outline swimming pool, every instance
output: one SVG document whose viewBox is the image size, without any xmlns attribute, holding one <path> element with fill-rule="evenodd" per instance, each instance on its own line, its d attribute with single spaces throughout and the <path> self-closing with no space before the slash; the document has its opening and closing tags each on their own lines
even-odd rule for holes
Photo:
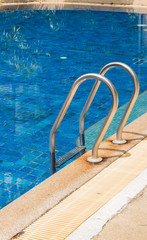
<svg viewBox="0 0 147 240">
<path fill-rule="evenodd" d="M 0 121 L 0 204 L 1 208 L 20 196 L 50 176 L 49 161 L 49 132 L 68 93 L 72 84 L 77 78 L 83 74 L 91 72 L 98 73 L 101 68 L 106 64 L 113 61 L 120 61 L 126 63 L 135 70 L 140 82 L 140 93 L 143 93 L 147 88 L 147 83 L 146 79 L 147 73 L 147 15 L 110 12 L 86 11 L 69 11 L 59 10 L 49 11 L 22 11 L 0 12 Z M 75 146 L 78 135 L 78 121 L 80 113 L 90 90 L 92 86 L 91 82 L 86 81 L 79 89 L 56 135 L 56 153 L 57 157 L 64 154 Z M 86 115 L 85 124 L 85 129 L 90 127 L 107 115 L 111 104 L 111 97 L 108 91 L 102 83 L 91 107 Z M 119 95 L 119 107 L 128 102 L 131 96 L 133 83 L 129 75 L 122 70 L 114 69 L 106 75 L 115 85 Z"/>
</svg>

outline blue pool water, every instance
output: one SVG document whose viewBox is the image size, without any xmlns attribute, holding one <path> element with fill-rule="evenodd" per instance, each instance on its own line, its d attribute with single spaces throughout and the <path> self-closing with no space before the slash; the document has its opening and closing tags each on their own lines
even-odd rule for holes
<svg viewBox="0 0 147 240">
<path fill-rule="evenodd" d="M 49 135 L 51 128 L 66 97 L 72 84 L 77 78 L 83 74 L 92 72 L 98 73 L 103 66 L 108 63 L 114 61 L 120 61 L 125 63 L 134 69 L 140 81 L 140 93 L 143 93 L 147 88 L 147 15 L 110 12 L 82 11 L 67 11 L 60 10 L 56 11 L 22 11 L 0 12 L 0 206 L 1 208 L 20 196 L 50 176 L 49 151 Z M 78 123 L 79 115 L 81 111 L 92 85 L 91 81 L 86 81 L 78 90 L 56 135 L 56 157 L 62 155 L 74 147 L 78 136 Z M 85 128 L 88 128 L 106 116 L 109 110 L 111 102 L 111 97 L 108 89 L 102 84 L 87 114 L 85 121 Z M 131 96 L 133 84 L 129 75 L 122 70 L 115 69 L 108 72 L 106 76 L 114 83 L 119 95 L 119 107 L 128 102 Z"/>
</svg>

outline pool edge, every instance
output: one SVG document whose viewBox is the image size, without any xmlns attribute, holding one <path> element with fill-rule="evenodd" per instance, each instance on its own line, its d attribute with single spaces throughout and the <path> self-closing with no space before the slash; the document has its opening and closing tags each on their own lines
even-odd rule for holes
<svg viewBox="0 0 147 240">
<path fill-rule="evenodd" d="M 127 5 L 121 4 L 123 5 L 113 4 L 104 4 L 98 3 L 100 4 L 90 3 L 84 3 L 76 2 L 70 3 L 72 2 L 66 2 L 58 1 L 53 3 L 51 2 L 43 2 L 35 1 L 37 2 L 25 3 L 0 3 L 0 11 L 22 10 L 67 10 L 82 10 L 101 11 L 108 11 L 119 12 L 136 13 L 140 13 L 144 14 L 147 13 L 147 6 L 137 5 Z"/>
</svg>

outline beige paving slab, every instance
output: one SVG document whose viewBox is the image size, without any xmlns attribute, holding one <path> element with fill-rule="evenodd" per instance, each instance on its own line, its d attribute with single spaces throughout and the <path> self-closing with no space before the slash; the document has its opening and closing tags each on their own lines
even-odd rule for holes
<svg viewBox="0 0 147 240">
<path fill-rule="evenodd" d="M 147 138 L 146 138 L 129 151 L 127 155 L 124 155 L 114 162 L 108 167 L 102 171 L 80 188 L 73 193 L 60 203 L 31 225 L 26 229 L 25 228 L 24 234 L 14 239 L 21 240 L 47 240 L 45 239 L 54 240 L 60 240 L 64 239 L 80 225 L 93 214 L 117 194 L 147 167 Z"/>
<path fill-rule="evenodd" d="M 92 238 L 92 240 L 110 240 L 108 239 L 115 240 L 146 240 L 147 238 L 147 186 L 126 208 L 126 209 L 122 211 L 119 215 L 116 216 L 107 223 L 100 234 Z"/>
</svg>

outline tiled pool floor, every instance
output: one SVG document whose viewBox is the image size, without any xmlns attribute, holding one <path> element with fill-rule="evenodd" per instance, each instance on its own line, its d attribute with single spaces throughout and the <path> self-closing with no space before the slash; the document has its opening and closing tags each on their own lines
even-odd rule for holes
<svg viewBox="0 0 147 240">
<path fill-rule="evenodd" d="M 83 74 L 90 72 L 98 73 L 103 66 L 109 62 L 118 61 L 124 62 L 134 69 L 140 81 L 140 93 L 144 92 L 147 88 L 147 83 L 146 78 L 147 72 L 146 63 L 147 65 L 146 52 L 147 44 L 146 15 L 110 12 L 82 11 L 13 11 L 9 12 L 0 12 L 0 127 L 0 206 L 1 208 L 38 184 L 50 176 L 49 153 L 49 133 L 52 126 L 72 84 L 77 78 Z M 91 88 L 91 82 L 86 81 L 82 88 L 77 91 L 75 98 L 69 109 L 63 122 L 57 133 L 56 142 L 56 157 L 62 155 L 74 147 L 78 136 L 78 125 L 79 115 Z M 109 110 L 111 99 L 109 92 L 102 83 L 91 107 L 86 115 L 85 124 L 86 129 L 105 117 Z M 113 70 L 106 75 L 115 85 L 119 95 L 119 107 L 129 101 L 132 92 L 133 82 L 124 71 L 118 70 Z"/>
<path fill-rule="evenodd" d="M 25 158 L 29 160 L 28 163 L 26 159 L 18 160 L 14 163 L 14 158 L 12 158 L 12 163 L 9 158 L 9 161 L 1 161 L 1 165 L 0 168 L 1 172 L 0 177 L 1 177 L 0 186 L 0 200 L 1 206 L 7 203 L 12 201 L 23 194 L 42 181 L 46 179 L 49 175 L 49 171 L 47 170 L 49 166 L 48 154 L 46 153 L 41 154 L 42 153 L 38 151 L 34 151 L 36 152 L 36 162 L 35 160 L 35 156 L 34 152 L 27 157 Z M 147 105 L 145 104 L 147 101 L 147 91 L 139 96 L 128 120 L 127 124 L 131 122 L 146 112 L 147 112 Z M 86 144 L 87 150 L 92 148 L 93 144 L 102 125 L 104 121 L 104 119 L 97 124 L 93 125 L 90 129 L 87 130 L 85 134 Z M 106 134 L 105 139 L 111 135 L 116 132 L 117 125 L 118 125 L 125 110 L 126 105 L 118 110 Z M 41 156 L 37 158 L 37 153 L 40 153 Z M 40 160 L 39 164 L 38 162 L 39 158 Z M 30 160 L 33 159 L 33 161 Z M 9 173 L 10 170 L 10 175 Z"/>
</svg>

